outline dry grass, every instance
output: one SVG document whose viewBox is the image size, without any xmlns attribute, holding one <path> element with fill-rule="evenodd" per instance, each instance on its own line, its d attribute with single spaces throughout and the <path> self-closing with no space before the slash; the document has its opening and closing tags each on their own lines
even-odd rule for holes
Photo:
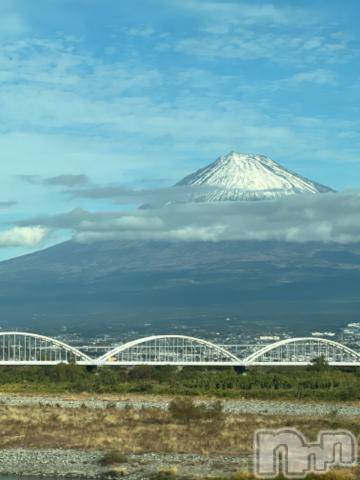
<svg viewBox="0 0 360 480">
<path fill-rule="evenodd" d="M 341 469 L 335 469 L 323 474 L 310 474 L 303 478 L 301 480 L 359 480 L 358 470 L 354 469 L 349 469 L 345 470 Z M 222 477 L 195 477 L 199 480 L 259 480 L 259 478 L 252 474 L 247 472 L 240 471 L 230 476 Z M 195 478 L 178 476 L 176 474 L 168 473 L 165 471 L 159 471 L 158 473 L 151 476 L 149 480 L 193 480 Z M 286 480 L 284 476 L 279 476 L 274 480 Z M 299 478 L 293 480 L 299 480 Z"/>
<path fill-rule="evenodd" d="M 283 416 L 226 414 L 222 422 L 190 422 L 186 424 L 175 422 L 169 413 L 155 409 L 134 410 L 130 409 L 123 410 L 111 409 L 102 410 L 81 408 L 77 409 L 68 409 L 56 407 L 35 406 L 29 407 L 17 407 L 0 405 L 0 448 L 16 447 L 33 448 L 64 448 L 118 450 L 124 453 L 157 452 L 179 452 L 209 454 L 221 454 L 234 455 L 251 452 L 254 430 L 261 428 L 280 428 L 286 426 L 296 427 L 313 440 L 321 429 L 349 429 L 359 438 L 360 426 L 357 420 L 350 417 L 289 417 Z"/>
</svg>

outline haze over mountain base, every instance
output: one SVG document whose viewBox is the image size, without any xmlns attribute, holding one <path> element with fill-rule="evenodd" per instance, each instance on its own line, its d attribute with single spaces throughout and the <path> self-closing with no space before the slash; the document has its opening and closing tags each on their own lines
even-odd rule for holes
<svg viewBox="0 0 360 480">
<path fill-rule="evenodd" d="M 169 332 L 182 325 L 224 331 L 236 328 L 255 333 L 272 331 L 278 326 L 302 335 L 314 329 L 339 328 L 351 321 L 358 320 L 360 272 L 360 245 L 343 246 L 318 243 L 296 244 L 284 242 L 194 242 L 114 241 L 82 244 L 69 241 L 39 252 L 0 263 L 0 312 L 2 328 L 30 328 L 52 333 L 65 326 L 71 331 L 80 331 L 86 335 L 109 331 L 118 332 L 136 327 L 145 332 Z"/>
</svg>

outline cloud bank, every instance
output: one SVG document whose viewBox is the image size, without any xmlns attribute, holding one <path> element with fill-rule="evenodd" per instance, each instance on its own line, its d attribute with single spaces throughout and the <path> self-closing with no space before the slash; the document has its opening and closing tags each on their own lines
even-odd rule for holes
<svg viewBox="0 0 360 480">
<path fill-rule="evenodd" d="M 81 242 L 90 242 L 106 240 L 127 240 L 132 239 L 178 241 L 212 241 L 245 240 L 267 241 L 272 240 L 295 242 L 334 242 L 344 244 L 360 242 L 360 192 L 347 192 L 338 194 L 301 195 L 279 199 L 274 201 L 248 202 L 228 202 L 208 204 L 187 203 L 183 204 L 172 204 L 159 209 L 112 212 L 92 212 L 80 209 L 61 214 L 37 217 L 27 222 L 26 227 L 38 225 L 45 229 L 60 230 L 66 229 L 72 231 L 74 240 Z"/>
</svg>

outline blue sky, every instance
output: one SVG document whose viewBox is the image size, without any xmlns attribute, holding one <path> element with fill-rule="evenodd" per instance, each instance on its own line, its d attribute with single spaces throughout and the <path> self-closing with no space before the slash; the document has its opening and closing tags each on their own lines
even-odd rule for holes
<svg viewBox="0 0 360 480">
<path fill-rule="evenodd" d="M 101 184 L 113 183 L 129 188 L 152 188 L 169 186 L 187 174 L 231 150 L 266 154 L 292 170 L 340 190 L 358 188 L 360 183 L 359 103 L 360 98 L 359 33 L 360 3 L 356 0 L 264 1 L 160 0 L 35 0 L 0 0 L 0 105 L 1 193 L 0 258 L 9 258 L 61 240 L 68 234 L 63 231 L 46 231 L 38 226 L 24 227 L 24 219 L 43 215 L 53 215 L 79 208 L 95 212 L 117 210 L 111 201 L 75 197 L 61 192 L 73 181 Z"/>
</svg>

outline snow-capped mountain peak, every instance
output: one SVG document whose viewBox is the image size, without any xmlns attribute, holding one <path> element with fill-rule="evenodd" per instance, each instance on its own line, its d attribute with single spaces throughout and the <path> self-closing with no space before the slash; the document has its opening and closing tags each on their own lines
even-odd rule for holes
<svg viewBox="0 0 360 480">
<path fill-rule="evenodd" d="M 334 191 L 332 189 L 307 179 L 286 169 L 273 160 L 263 155 L 239 153 L 233 151 L 228 154 L 220 157 L 213 163 L 185 177 L 175 186 L 207 186 L 211 189 L 203 193 L 194 193 L 193 201 L 207 202 L 231 200 L 256 200 L 276 198 L 289 195 L 305 193 L 314 194 Z"/>
</svg>

